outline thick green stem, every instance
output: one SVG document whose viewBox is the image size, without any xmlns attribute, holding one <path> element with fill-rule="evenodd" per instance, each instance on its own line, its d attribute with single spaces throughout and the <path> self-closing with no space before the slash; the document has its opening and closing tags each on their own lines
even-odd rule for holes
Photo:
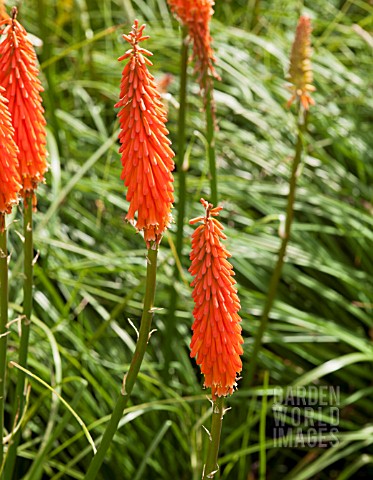
<svg viewBox="0 0 373 480">
<path fill-rule="evenodd" d="M 211 194 L 210 199 L 211 203 L 216 206 L 218 202 L 217 173 L 216 163 L 215 140 L 215 116 L 214 111 L 213 88 L 213 78 L 208 78 L 206 84 L 206 106 L 206 129 L 207 149 L 209 165 L 210 183 Z"/>
<path fill-rule="evenodd" d="M 220 442 L 221 433 L 224 410 L 224 397 L 218 397 L 213 403 L 212 421 L 211 428 L 210 437 L 210 441 L 208 447 L 206 462 L 205 467 L 204 465 L 203 480 L 212 479 L 219 470 L 218 461 L 218 457 Z"/>
<path fill-rule="evenodd" d="M 112 440 L 117 430 L 120 419 L 121 419 L 135 383 L 144 357 L 150 334 L 150 330 L 153 316 L 153 311 L 156 283 L 157 254 L 158 250 L 151 247 L 148 251 L 148 259 L 146 285 L 143 314 L 142 315 L 138 339 L 133 357 L 128 372 L 124 378 L 121 392 L 118 398 L 111 417 L 105 431 L 97 452 L 91 462 L 84 478 L 86 480 L 91 480 L 95 479 L 103 462 Z"/>
<path fill-rule="evenodd" d="M 178 183 L 178 202 L 176 206 L 177 212 L 177 227 L 176 250 L 178 257 L 181 258 L 183 241 L 184 236 L 183 235 L 186 199 L 186 172 L 184 163 L 186 139 L 185 124 L 186 126 L 187 86 L 188 43 L 187 34 L 185 27 L 182 31 L 181 64 L 180 69 L 179 111 L 178 118 L 178 129 L 177 140 L 178 152 L 177 161 Z M 178 277 L 179 273 L 177 266 L 175 268 L 175 276 Z"/>
<path fill-rule="evenodd" d="M 21 333 L 18 362 L 20 366 L 27 368 L 27 361 L 29 341 L 31 316 L 32 310 L 33 270 L 33 226 L 32 213 L 33 207 L 32 203 L 33 197 L 33 192 L 26 194 L 24 200 L 24 276 L 23 291 L 24 295 L 23 302 L 23 313 L 21 323 Z M 14 424 L 15 419 L 22 417 L 26 396 L 25 391 L 25 373 L 19 369 L 17 375 L 16 393 L 13 405 L 12 419 Z M 5 468 L 5 478 L 12 478 L 16 457 L 17 448 L 20 441 L 22 431 L 20 427 L 10 441 Z"/>
<path fill-rule="evenodd" d="M 295 196 L 299 165 L 301 160 L 303 147 L 303 135 L 305 130 L 306 118 L 306 113 L 300 112 L 298 116 L 298 130 L 295 154 L 292 165 L 289 183 L 289 190 L 287 202 L 285 226 L 276 264 L 271 277 L 266 301 L 261 318 L 259 328 L 256 335 L 253 349 L 247 373 L 245 377 L 245 387 L 250 387 L 252 384 L 263 337 L 268 325 L 269 317 L 277 292 L 278 287 L 281 276 L 288 243 L 290 238 L 291 226 L 293 221 Z"/>
<path fill-rule="evenodd" d="M 187 29 L 183 27 L 182 34 L 180 77 L 179 105 L 177 141 L 178 143 L 177 168 L 178 176 L 178 203 L 176 204 L 177 216 L 176 253 L 179 261 L 181 261 L 184 233 L 185 208 L 186 202 L 186 167 L 184 163 L 186 146 L 186 134 L 185 130 L 186 120 L 187 94 L 187 79 L 188 49 L 189 45 L 188 38 Z M 173 340 L 176 326 L 175 317 L 178 297 L 173 283 L 170 290 L 170 303 L 168 313 L 167 338 Z M 173 353 L 173 342 L 170 340 L 166 340 L 164 349 L 165 363 L 164 367 L 166 372 Z M 180 275 L 177 258 L 175 264 L 173 282 L 178 281 Z"/>
<path fill-rule="evenodd" d="M 7 236 L 5 220 L 5 214 L 0 212 L 0 443 L 0 473 L 1 471 L 4 457 L 3 452 L 4 422 L 5 390 L 6 355 L 7 349 L 7 334 L 8 312 L 8 271 Z M 3 475 L 1 473 L 0 476 L 1 480 L 3 479 Z"/>
</svg>

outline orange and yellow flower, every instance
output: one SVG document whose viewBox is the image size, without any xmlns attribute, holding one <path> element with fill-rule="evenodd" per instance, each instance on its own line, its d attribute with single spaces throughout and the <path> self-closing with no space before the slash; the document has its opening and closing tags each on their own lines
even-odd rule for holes
<svg viewBox="0 0 373 480">
<path fill-rule="evenodd" d="M 240 317 L 238 313 L 240 309 L 240 303 L 235 285 L 233 268 L 227 259 L 231 256 L 220 241 L 226 239 L 221 223 L 215 218 L 223 207 L 214 207 L 202 198 L 201 202 L 205 209 L 205 215 L 191 220 L 191 224 L 202 222 L 193 233 L 192 238 L 191 265 L 188 271 L 195 277 L 190 286 L 194 287 L 192 295 L 195 303 L 193 314 L 195 320 L 192 327 L 193 333 L 191 344 L 191 358 L 196 357 L 196 361 L 205 377 L 204 386 L 212 389 L 212 398 L 232 394 L 237 384 L 237 377 L 242 369 L 242 362 L 240 356 L 243 352 L 242 347 L 243 339 L 241 335 Z"/>
<path fill-rule="evenodd" d="M 0 44 L 0 85 L 5 89 L 4 96 L 9 100 L 8 107 L 12 118 L 12 122 L 15 132 L 15 141 L 18 147 L 19 170 L 24 194 L 33 191 L 39 182 L 44 181 L 44 174 L 47 168 L 46 139 L 45 121 L 40 93 L 43 89 L 38 77 L 37 58 L 35 52 L 24 28 L 16 19 L 16 9 L 13 8 L 13 17 L 2 21 L 0 25 L 3 29 L 4 40 Z"/>
<path fill-rule="evenodd" d="M 13 204 L 17 203 L 18 194 L 21 187 L 20 178 L 18 170 L 17 147 L 14 141 L 14 132 L 9 111 L 7 105 L 8 101 L 3 95 L 4 91 L 0 87 L 0 214 L 10 213 Z"/>
<path fill-rule="evenodd" d="M 153 54 L 138 44 L 149 37 L 143 35 L 145 25 L 140 26 L 136 19 L 131 32 L 123 37 L 132 47 L 118 61 L 129 60 L 123 70 L 120 91 L 120 101 L 114 106 L 121 109 L 118 114 L 121 128 L 119 138 L 121 145 L 120 151 L 123 168 L 121 177 L 128 189 L 126 199 L 131 203 L 126 218 L 133 223 L 139 231 L 143 231 L 145 240 L 149 246 L 151 242 L 159 243 L 163 233 L 169 226 L 172 219 L 171 214 L 173 199 L 173 177 L 171 173 L 174 168 L 174 153 L 170 147 L 171 143 L 167 136 L 168 131 L 164 125 L 167 121 L 165 109 L 160 100 L 160 96 L 156 88 L 155 80 L 148 70 L 147 65 L 153 65 L 147 57 Z"/>
<path fill-rule="evenodd" d="M 295 37 L 292 48 L 290 60 L 290 66 L 288 75 L 288 79 L 291 84 L 290 89 L 293 94 L 288 103 L 289 107 L 295 99 L 299 99 L 304 109 L 308 110 L 310 106 L 316 104 L 309 93 L 315 91 L 315 87 L 312 85 L 313 79 L 312 68 L 310 60 L 311 54 L 311 36 L 312 28 L 310 19 L 305 16 L 301 16 L 298 23 Z"/>
<path fill-rule="evenodd" d="M 195 63 L 195 71 L 198 76 L 198 80 L 201 90 L 204 91 L 209 87 L 208 82 L 211 81 L 211 77 L 219 78 L 214 66 L 216 60 L 212 48 L 212 39 L 210 33 L 210 21 L 214 12 L 213 7 L 215 2 L 212 0 L 168 0 L 171 10 L 179 20 L 187 29 L 193 45 L 193 59 Z"/>
</svg>

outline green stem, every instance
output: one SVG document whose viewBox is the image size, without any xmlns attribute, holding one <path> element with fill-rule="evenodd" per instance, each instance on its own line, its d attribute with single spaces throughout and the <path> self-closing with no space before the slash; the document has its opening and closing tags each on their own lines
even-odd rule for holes
<svg viewBox="0 0 373 480">
<path fill-rule="evenodd" d="M 186 134 L 185 130 L 186 120 L 187 94 L 187 76 L 188 54 L 189 45 L 187 29 L 183 27 L 182 34 L 180 77 L 179 104 L 178 125 L 178 134 L 177 138 L 178 144 L 177 169 L 178 175 L 178 201 L 176 205 L 177 212 L 176 257 L 173 282 L 170 289 L 170 302 L 168 312 L 167 339 L 173 339 L 176 329 L 175 314 L 177 306 L 177 293 L 173 283 L 181 277 L 178 266 L 178 260 L 181 261 L 184 233 L 185 208 L 186 202 L 186 168 L 184 162 L 186 143 Z M 166 340 L 164 349 L 165 363 L 164 368 L 166 372 L 174 350 L 172 341 Z"/>
<path fill-rule="evenodd" d="M 264 334 L 267 328 L 270 313 L 276 296 L 279 283 L 285 258 L 288 243 L 290 238 L 291 228 L 294 216 L 294 207 L 298 170 L 301 160 L 303 148 L 303 139 L 306 123 L 306 112 L 303 113 L 299 112 L 298 117 L 298 130 L 295 154 L 292 165 L 291 174 L 289 182 L 289 192 L 287 202 L 285 227 L 280 247 L 276 264 L 270 280 L 269 288 L 258 331 L 255 338 L 253 350 L 246 377 L 245 383 L 245 387 L 250 387 L 252 384 L 260 350 Z"/>
<path fill-rule="evenodd" d="M 187 75 L 188 53 L 188 47 L 187 30 L 183 27 L 182 34 L 181 59 L 180 81 L 179 102 L 178 127 L 177 143 L 178 149 L 177 165 L 178 179 L 178 202 L 176 206 L 177 212 L 177 227 L 176 250 L 179 259 L 181 258 L 183 241 L 184 236 L 183 235 L 186 199 L 186 171 L 184 163 L 186 144 L 186 134 L 185 127 L 186 123 L 187 89 Z M 175 275 L 178 279 L 179 272 L 176 264 L 175 269 Z"/>
<path fill-rule="evenodd" d="M 133 357 L 128 372 L 124 378 L 123 385 L 112 414 L 103 436 L 99 447 L 89 466 L 88 470 L 84 478 L 86 480 L 91 480 L 95 479 L 103 462 L 112 440 L 117 430 L 120 419 L 121 419 L 135 383 L 143 360 L 149 339 L 150 331 L 153 315 L 153 311 L 156 283 L 157 254 L 158 250 L 151 247 L 148 251 L 148 259 L 146 285 L 143 314 L 142 315 L 138 339 Z"/>
<path fill-rule="evenodd" d="M 211 428 L 210 437 L 210 441 L 208 447 L 206 462 L 204 469 L 203 476 L 203 480 L 212 479 L 219 470 L 218 461 L 218 456 L 220 443 L 222 424 L 224 412 L 224 397 L 218 397 L 213 403 L 212 421 Z"/>
<path fill-rule="evenodd" d="M 27 368 L 27 361 L 29 341 L 31 316 L 32 310 L 33 271 L 33 228 L 32 211 L 33 207 L 32 203 L 34 192 L 26 194 L 24 200 L 24 276 L 23 291 L 24 295 L 23 302 L 23 314 L 21 324 L 21 333 L 18 362 L 21 367 Z M 22 417 L 26 397 L 24 392 L 25 382 L 25 374 L 22 370 L 18 370 L 15 399 L 13 405 L 12 419 L 14 425 L 15 419 Z M 5 467 L 5 478 L 12 478 L 16 457 L 17 449 L 21 436 L 22 430 L 20 427 L 12 438 L 7 455 L 7 459 Z"/>
<path fill-rule="evenodd" d="M 208 159 L 209 163 L 210 183 L 211 195 L 210 200 L 213 205 L 216 206 L 218 202 L 217 173 L 216 163 L 215 140 L 215 118 L 214 111 L 213 88 L 213 78 L 207 78 L 206 85 L 206 137 L 208 146 L 207 147 Z"/>
<path fill-rule="evenodd" d="M 4 423 L 5 390 L 6 355 L 7 349 L 7 336 L 8 310 L 8 265 L 7 242 L 7 234 L 4 213 L 0 213 L 0 472 L 2 471 L 2 467 L 4 456 L 3 451 Z M 3 475 L 0 473 L 0 478 L 3 479 Z"/>
</svg>

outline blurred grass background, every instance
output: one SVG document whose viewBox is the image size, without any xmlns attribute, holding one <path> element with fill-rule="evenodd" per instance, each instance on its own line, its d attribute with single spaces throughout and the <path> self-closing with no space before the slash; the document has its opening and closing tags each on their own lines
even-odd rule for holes
<svg viewBox="0 0 373 480">
<path fill-rule="evenodd" d="M 220 479 L 323 479 L 373 478 L 372 326 L 373 295 L 372 88 L 372 1 L 218 0 L 212 30 L 221 83 L 216 82 L 217 150 L 222 217 L 239 287 L 245 343 L 243 383 L 227 403 L 233 408 L 224 416 Z M 54 387 L 76 409 L 98 444 L 134 349 L 136 334 L 128 320 L 138 325 L 141 313 L 145 273 L 145 243 L 123 219 L 127 210 L 117 139 L 116 103 L 122 67 L 116 60 L 126 48 L 120 34 L 128 32 L 135 17 L 147 23 L 148 49 L 154 52 L 152 73 L 160 80 L 166 74 L 173 75 L 167 96 L 170 138 L 176 140 L 180 31 L 164 0 L 33 0 L 19 2 L 19 19 L 33 36 L 41 64 L 48 132 L 50 169 L 46 184 L 39 189 L 35 244 L 40 255 L 35 268 L 35 308 L 29 360 L 29 370 Z M 155 328 L 137 386 L 100 476 L 101 479 L 200 479 L 207 437 L 201 425 L 209 425 L 210 405 L 201 387 L 201 376 L 189 356 L 192 303 L 188 272 L 189 237 L 185 238 L 183 279 L 175 285 L 180 299 L 175 318 L 167 318 L 175 259 L 170 245 L 175 237 L 175 227 L 162 240 L 156 304 L 161 308 L 155 318 Z M 285 87 L 289 54 L 299 13 L 310 15 L 314 26 L 313 55 L 316 106 L 311 110 L 307 145 L 297 197 L 293 232 L 277 300 L 272 312 L 253 389 L 244 389 L 244 378 L 269 279 L 275 261 L 286 200 L 288 175 L 296 133 L 294 113 L 285 107 L 289 94 Z M 60 401 L 33 379 L 16 478 L 23 479 L 33 462 L 31 479 L 82 479 L 93 453 L 79 425 Z M 339 445 L 332 448 L 273 448 L 271 402 L 275 386 L 296 385 L 338 386 L 341 392 Z M 209 198 L 202 105 L 196 81 L 188 82 L 188 153 L 189 157 L 187 219 L 200 214 L 199 197 Z M 15 318 L 22 300 L 21 248 L 19 216 L 16 212 L 10 234 L 12 271 L 10 298 Z M 10 360 L 16 360 L 18 338 L 15 324 L 10 339 Z M 267 474 L 259 464 L 259 451 L 266 450 Z M 267 422 L 267 437 L 259 439 L 259 422 Z M 11 369 L 8 398 L 12 397 L 16 375 Z M 269 389 L 262 389 L 264 372 L 269 371 Z M 268 397 L 268 410 L 262 410 L 263 395 Z"/>
</svg>

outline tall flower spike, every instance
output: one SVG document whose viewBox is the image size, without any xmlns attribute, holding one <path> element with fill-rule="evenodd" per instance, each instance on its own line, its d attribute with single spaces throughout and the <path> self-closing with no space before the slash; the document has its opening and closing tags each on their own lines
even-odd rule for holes
<svg viewBox="0 0 373 480">
<path fill-rule="evenodd" d="M 305 16 L 301 16 L 298 23 L 295 37 L 292 48 L 290 60 L 290 65 L 288 79 L 291 84 L 290 89 L 293 94 L 288 103 L 289 107 L 295 99 L 299 99 L 305 110 L 309 109 L 310 105 L 314 105 L 315 103 L 309 93 L 315 91 L 315 87 L 312 85 L 313 79 L 312 69 L 310 60 L 311 54 L 311 34 L 312 28 L 310 19 Z"/>
<path fill-rule="evenodd" d="M 193 333 L 191 344 L 191 357 L 196 357 L 196 361 L 205 377 L 204 386 L 212 388 L 212 398 L 232 394 L 237 380 L 237 375 L 242 371 L 242 362 L 240 356 L 243 352 L 241 345 L 243 341 L 241 334 L 240 317 L 237 313 L 240 309 L 240 303 L 235 286 L 233 267 L 227 260 L 230 256 L 220 239 L 226 239 L 221 223 L 215 218 L 223 207 L 214 207 L 202 198 L 201 202 L 205 209 L 205 215 L 191 220 L 190 224 L 202 222 L 192 234 L 192 250 L 190 255 L 191 263 L 189 272 L 195 277 L 191 284 L 194 289 L 192 294 L 195 304 L 193 315 L 195 320 L 192 327 Z"/>
<path fill-rule="evenodd" d="M 166 112 L 160 100 L 160 96 L 156 89 L 155 80 L 146 67 L 153 64 L 148 58 L 152 53 L 139 46 L 140 42 L 149 38 L 143 35 L 145 25 L 140 26 L 136 19 L 131 32 L 123 37 L 132 47 L 122 56 L 118 60 L 130 59 L 123 70 L 120 91 L 120 101 L 114 106 L 120 109 L 118 116 L 120 121 L 121 131 L 119 135 L 121 146 L 120 151 L 123 168 L 121 177 L 128 189 L 126 199 L 131 203 L 126 218 L 136 225 L 137 230 L 144 232 L 144 238 L 148 247 L 152 241 L 159 243 L 163 233 L 168 227 L 172 219 L 171 214 L 173 199 L 173 177 L 171 172 L 174 168 L 173 157 L 174 153 L 170 147 L 171 141 L 167 138 L 168 130 L 164 127 L 167 121 Z"/>
<path fill-rule="evenodd" d="M 213 77 L 220 79 L 214 67 L 216 60 L 211 46 L 212 40 L 210 33 L 210 21 L 214 12 L 213 7 L 215 2 L 212 0 L 168 0 L 172 12 L 187 29 L 193 45 L 193 59 L 195 63 L 195 71 L 198 76 L 198 81 L 202 91 L 206 91 L 212 76 Z"/>
<path fill-rule="evenodd" d="M 46 139 L 45 122 L 40 94 L 43 89 L 38 77 L 37 58 L 35 52 L 24 28 L 16 19 L 17 10 L 14 6 L 12 13 L 12 17 L 2 21 L 0 26 L 5 27 L 3 34 L 5 38 L 0 44 L 0 85 L 6 89 L 4 95 L 9 101 L 8 107 L 12 118 L 12 122 L 15 132 L 15 141 L 18 147 L 19 170 L 23 189 L 23 195 L 34 190 L 39 182 L 44 181 L 44 174 L 47 168 Z"/>
<path fill-rule="evenodd" d="M 18 170 L 18 165 L 17 154 L 18 150 L 14 140 L 14 131 L 7 105 L 8 101 L 3 95 L 4 89 L 0 87 L 0 214 L 10 213 L 13 204 L 17 203 L 18 193 L 21 187 L 20 178 Z"/>
</svg>

